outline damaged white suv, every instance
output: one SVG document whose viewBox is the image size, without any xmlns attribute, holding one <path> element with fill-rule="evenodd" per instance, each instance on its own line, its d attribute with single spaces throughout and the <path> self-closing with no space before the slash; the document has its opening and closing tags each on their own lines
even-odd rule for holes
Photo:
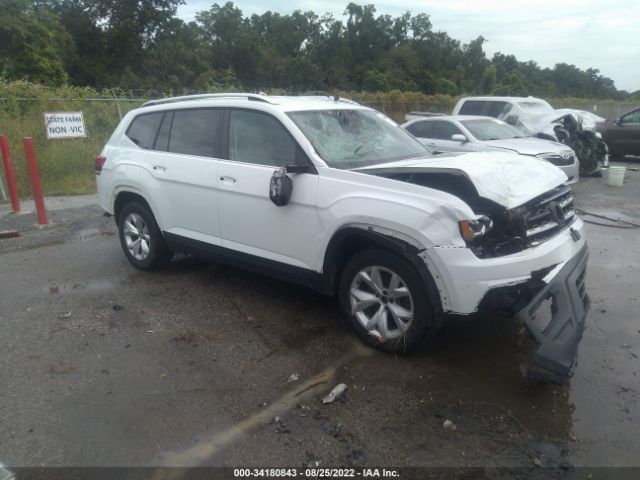
<svg viewBox="0 0 640 480">
<path fill-rule="evenodd" d="M 471 314 L 489 294 L 499 293 L 526 324 L 541 346 L 526 367 L 529 375 L 555 381 L 572 373 L 589 303 L 584 281 L 588 253 L 581 220 L 576 216 L 566 174 L 546 161 L 505 153 L 483 152 L 434 157 L 413 137 L 381 113 L 346 100 L 325 97 L 272 97 L 255 94 L 211 94 L 152 101 L 126 114 L 95 163 L 101 208 L 115 216 L 124 253 L 135 268 L 156 269 L 170 260 L 174 252 L 188 252 L 296 282 L 337 297 L 352 327 L 366 343 L 387 350 L 409 351 L 436 334 L 446 313 Z"/>
</svg>

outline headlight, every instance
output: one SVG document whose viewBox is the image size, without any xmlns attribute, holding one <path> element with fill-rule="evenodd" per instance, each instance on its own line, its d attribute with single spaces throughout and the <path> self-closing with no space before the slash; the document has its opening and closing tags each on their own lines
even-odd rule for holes
<svg viewBox="0 0 640 480">
<path fill-rule="evenodd" d="M 486 216 L 482 216 L 471 220 L 464 220 L 459 222 L 459 227 L 462 238 L 468 242 L 472 241 L 477 238 L 485 235 L 493 226 L 492 220 Z"/>
<path fill-rule="evenodd" d="M 602 139 L 602 135 L 601 132 L 595 132 L 595 137 L 599 139 Z"/>
</svg>

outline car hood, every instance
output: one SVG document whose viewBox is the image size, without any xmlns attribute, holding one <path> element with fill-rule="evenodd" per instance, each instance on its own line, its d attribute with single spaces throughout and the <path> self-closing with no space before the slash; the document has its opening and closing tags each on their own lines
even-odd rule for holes
<svg viewBox="0 0 640 480">
<path fill-rule="evenodd" d="M 549 133 L 552 129 L 553 125 L 561 121 L 565 116 L 573 116 L 576 121 L 581 124 L 583 130 L 595 131 L 597 124 L 602 122 L 606 119 L 587 111 L 571 109 L 558 109 L 546 112 L 533 114 L 527 114 L 523 113 L 518 116 L 517 120 L 530 134 L 543 133 Z"/>
<path fill-rule="evenodd" d="M 399 161 L 359 168 L 354 171 L 379 175 L 401 173 L 447 173 L 466 176 L 473 184 L 481 197 L 491 200 L 509 209 L 519 206 L 536 197 L 566 182 L 568 178 L 563 171 L 543 160 L 505 152 L 474 152 L 470 153 L 440 155 L 432 157 Z"/>
<path fill-rule="evenodd" d="M 514 151 L 515 152 L 524 155 L 529 155 L 534 156 L 538 154 L 563 151 L 568 148 L 564 145 L 556 142 L 535 138 L 527 137 L 523 138 L 501 139 L 484 141 L 483 143 L 488 146 Z"/>
</svg>

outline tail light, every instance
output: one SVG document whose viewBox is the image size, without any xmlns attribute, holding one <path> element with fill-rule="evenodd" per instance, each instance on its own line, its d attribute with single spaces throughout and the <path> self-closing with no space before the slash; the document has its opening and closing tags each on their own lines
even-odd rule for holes
<svg viewBox="0 0 640 480">
<path fill-rule="evenodd" d="M 96 176 L 100 174 L 105 163 L 107 159 L 104 156 L 100 155 L 96 157 L 95 162 L 95 170 Z"/>
</svg>

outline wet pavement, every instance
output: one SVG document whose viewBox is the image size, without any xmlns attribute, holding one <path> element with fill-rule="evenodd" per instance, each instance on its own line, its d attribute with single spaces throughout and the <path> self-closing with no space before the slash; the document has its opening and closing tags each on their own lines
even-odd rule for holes
<svg viewBox="0 0 640 480">
<path fill-rule="evenodd" d="M 0 240 L 0 323 L 3 341 L 0 355 L 0 462 L 13 466 L 144 466 L 167 465 L 286 466 L 438 466 L 449 467 L 640 466 L 639 403 L 640 329 L 640 229 L 587 224 L 591 254 L 586 285 L 593 301 L 574 379 L 563 385 L 546 385 L 521 378 L 518 366 L 526 336 L 521 325 L 494 312 L 449 317 L 436 341 L 417 354 L 397 358 L 365 348 L 343 323 L 334 301 L 303 288 L 190 257 L 178 258 L 163 272 L 143 273 L 131 268 L 121 251 L 112 219 L 104 218 L 89 196 L 67 209 L 63 200 L 50 217 L 54 224 L 44 229 L 34 228 L 35 215 L 0 215 L 0 229 L 20 228 L 22 237 Z M 592 222 L 612 224 L 615 216 L 640 225 L 640 172 L 628 171 L 624 188 L 608 188 L 602 179 L 583 179 L 575 189 L 578 207 L 597 216 L 584 216 Z M 324 405 L 321 398 L 339 382 L 349 385 L 344 397 Z M 452 421 L 456 429 L 444 429 L 445 420 Z"/>
</svg>

